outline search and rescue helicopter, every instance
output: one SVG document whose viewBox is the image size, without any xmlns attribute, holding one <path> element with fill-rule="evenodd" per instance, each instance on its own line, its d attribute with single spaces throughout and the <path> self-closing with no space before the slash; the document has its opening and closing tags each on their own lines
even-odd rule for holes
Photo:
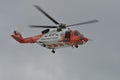
<svg viewBox="0 0 120 80">
<path fill-rule="evenodd" d="M 42 25 L 44 26 L 39 25 L 41 26 L 37 25 L 31 25 L 28 27 L 35 28 L 48 28 L 44 30 L 41 33 L 41 34 L 36 35 L 36 36 L 24 38 L 23 37 L 20 32 L 16 31 L 16 30 L 12 33 L 15 33 L 11 35 L 14 39 L 20 43 L 37 43 L 44 47 L 49 48 L 47 49 L 52 49 L 52 53 L 55 53 L 55 49 L 67 47 L 71 47 L 69 46 L 73 47 L 78 48 L 78 45 L 82 45 L 88 41 L 89 39 L 87 37 L 83 36 L 84 35 L 77 30 L 73 30 L 69 28 L 73 26 L 88 24 L 93 23 L 95 23 L 99 21 L 95 19 L 96 20 L 92 20 L 80 23 L 69 25 L 68 25 L 61 23 L 58 22 L 54 19 L 47 13 L 37 5 L 34 5 L 35 8 L 41 12 L 54 23 L 57 25 L 53 26 L 46 26 Z"/>
</svg>

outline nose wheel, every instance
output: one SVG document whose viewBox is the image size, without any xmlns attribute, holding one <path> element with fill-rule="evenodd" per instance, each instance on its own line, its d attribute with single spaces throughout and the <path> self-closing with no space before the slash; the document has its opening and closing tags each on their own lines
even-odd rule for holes
<svg viewBox="0 0 120 80">
<path fill-rule="evenodd" d="M 53 48 L 51 52 L 54 54 L 55 52 L 55 50 Z"/>
<path fill-rule="evenodd" d="M 78 48 L 78 45 L 75 45 L 75 48 Z"/>
</svg>

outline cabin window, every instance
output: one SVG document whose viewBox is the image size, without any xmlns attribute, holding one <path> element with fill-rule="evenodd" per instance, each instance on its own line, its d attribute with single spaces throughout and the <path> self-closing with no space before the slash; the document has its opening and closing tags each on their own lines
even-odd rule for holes
<svg viewBox="0 0 120 80">
<path fill-rule="evenodd" d="M 55 35 L 58 36 L 58 34 Z"/>
<path fill-rule="evenodd" d="M 47 35 L 44 36 L 47 37 Z"/>
<path fill-rule="evenodd" d="M 76 30 L 74 33 L 74 36 L 78 36 L 79 34 Z"/>
</svg>

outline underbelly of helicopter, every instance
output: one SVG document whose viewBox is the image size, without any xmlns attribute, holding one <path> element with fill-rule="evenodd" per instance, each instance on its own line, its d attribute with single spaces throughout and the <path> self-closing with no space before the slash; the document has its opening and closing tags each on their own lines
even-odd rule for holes
<svg viewBox="0 0 120 80">
<path fill-rule="evenodd" d="M 63 42 L 50 43 L 49 42 L 47 43 L 37 43 L 40 45 L 49 49 L 55 49 L 67 47 L 70 47 L 71 45 L 67 43 Z"/>
</svg>

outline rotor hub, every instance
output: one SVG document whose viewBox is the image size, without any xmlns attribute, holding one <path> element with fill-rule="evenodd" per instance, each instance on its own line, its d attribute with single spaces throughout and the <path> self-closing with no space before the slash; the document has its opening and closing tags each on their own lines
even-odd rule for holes
<svg viewBox="0 0 120 80">
<path fill-rule="evenodd" d="M 66 24 L 60 23 L 59 26 L 59 28 L 66 28 Z"/>
</svg>

